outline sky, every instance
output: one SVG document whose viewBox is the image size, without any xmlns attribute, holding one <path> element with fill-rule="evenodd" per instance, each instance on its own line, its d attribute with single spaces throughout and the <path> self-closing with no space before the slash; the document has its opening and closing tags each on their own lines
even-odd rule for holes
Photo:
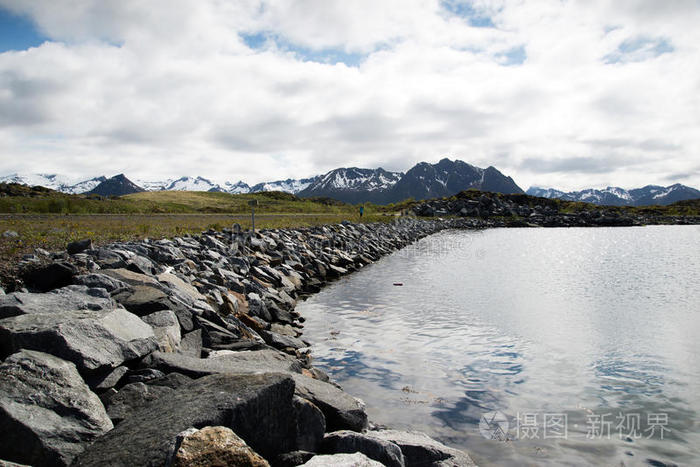
<svg viewBox="0 0 700 467">
<path fill-rule="evenodd" d="M 234 0 L 0 0 L 0 173 L 59 173 L 79 178 L 124 173 L 131 179 L 154 180 L 197 174 L 217 182 L 243 180 L 248 183 L 311 176 L 336 168 L 353 166 L 405 171 L 420 161 L 435 162 L 447 156 L 482 167 L 492 165 L 513 178 L 524 189 L 532 185 L 570 190 L 611 185 L 627 188 L 680 183 L 700 188 L 700 0 L 569 1 L 565 0 Z"/>
</svg>

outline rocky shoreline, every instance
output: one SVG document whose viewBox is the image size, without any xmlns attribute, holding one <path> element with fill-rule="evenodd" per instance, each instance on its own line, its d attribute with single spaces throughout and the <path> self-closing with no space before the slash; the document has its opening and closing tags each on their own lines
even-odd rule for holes
<svg viewBox="0 0 700 467">
<path fill-rule="evenodd" d="M 547 205 L 526 206 L 490 198 L 439 200 L 415 205 L 416 214 L 454 217 L 430 220 L 402 217 L 390 223 L 362 224 L 344 223 L 320 227 L 249 232 L 235 228 L 176 238 L 118 243 L 95 248 L 89 240 L 70 244 L 64 253 L 38 252 L 25 258 L 16 292 L 0 295 L 0 426 L 5 435 L 0 447 L 0 459 L 26 465 L 255 465 L 328 465 L 451 466 L 474 465 L 468 454 L 443 445 L 421 433 L 378 429 L 369 423 L 362 402 L 342 391 L 324 372 L 312 366 L 308 343 L 302 337 L 304 318 L 294 310 L 297 300 L 320 290 L 325 283 L 356 270 L 419 239 L 445 229 L 569 225 L 637 225 L 646 219 L 630 219 L 601 210 L 599 214 L 560 214 Z M 680 218 L 675 223 L 699 223 L 697 218 Z"/>
<path fill-rule="evenodd" d="M 0 460 L 27 465 L 320 465 L 474 465 L 468 454 L 446 447 L 420 433 L 372 429 L 361 402 L 334 385 L 323 371 L 312 367 L 308 343 L 301 338 L 304 318 L 293 309 L 298 298 L 319 291 L 324 284 L 441 229 L 471 225 L 460 220 L 424 220 L 402 219 L 387 224 L 341 224 L 312 228 L 249 232 L 234 229 L 166 240 L 129 242 L 94 248 L 89 240 L 70 244 L 64 253 L 41 252 L 24 260 L 21 290 L 0 296 L 0 424 L 5 437 L 0 445 Z"/>
<path fill-rule="evenodd" d="M 473 225 L 483 227 L 599 227 L 655 225 L 664 224 L 687 225 L 700 224 L 700 216 L 684 216 L 660 215 L 652 209 L 645 210 L 640 208 L 635 211 L 629 211 L 619 207 L 599 206 L 581 203 L 580 209 L 566 212 L 561 210 L 562 205 L 558 200 L 522 195 L 501 195 L 493 193 L 485 193 L 477 194 L 464 191 L 449 199 L 437 199 L 419 203 L 412 207 L 413 214 L 424 217 L 441 217 L 454 216 L 470 220 Z"/>
</svg>

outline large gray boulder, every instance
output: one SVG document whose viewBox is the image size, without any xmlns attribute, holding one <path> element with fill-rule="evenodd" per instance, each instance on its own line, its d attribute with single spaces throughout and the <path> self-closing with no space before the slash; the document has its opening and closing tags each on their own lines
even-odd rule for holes
<svg viewBox="0 0 700 467">
<path fill-rule="evenodd" d="M 146 407 L 154 401 L 165 395 L 170 394 L 176 390 L 165 386 L 147 385 L 141 382 L 126 385 L 115 394 L 105 399 L 105 404 L 108 416 L 115 425 L 128 418 L 135 412 L 142 408 Z"/>
<path fill-rule="evenodd" d="M 23 350 L 8 357 L 0 366 L 0 432 L 2 436 L 0 443 L 0 458 L 36 466 L 69 465 L 74 457 L 83 450 L 85 446 L 113 427 L 99 399 L 83 381 L 74 364 L 45 353 L 28 350 Z"/>
<path fill-rule="evenodd" d="M 301 466 L 308 467 L 385 467 L 382 463 L 373 460 L 361 453 L 357 452 L 352 454 L 318 455 L 313 457 Z"/>
<path fill-rule="evenodd" d="M 159 350 L 163 352 L 175 352 L 179 347 L 181 340 L 181 332 L 179 322 L 175 313 L 170 310 L 163 310 L 142 317 L 141 319 L 152 327 L 159 344 Z"/>
<path fill-rule="evenodd" d="M 447 446 L 429 437 L 424 433 L 412 431 L 382 430 L 378 431 L 368 431 L 365 436 L 376 439 L 393 443 L 399 446 L 404 456 L 406 467 L 420 467 L 424 466 L 439 467 L 475 466 L 476 465 L 467 453 Z"/>
<path fill-rule="evenodd" d="M 388 467 L 404 467 L 404 458 L 401 449 L 395 444 L 389 441 L 378 438 L 372 438 L 356 432 L 346 430 L 342 430 L 326 434 L 321 445 L 321 453 L 327 454 L 350 453 L 361 452 L 371 459 L 375 460 Z"/>
<path fill-rule="evenodd" d="M 114 308 L 114 304 L 105 290 L 93 288 L 81 285 L 73 285 L 51 291 L 47 293 L 31 293 L 17 292 L 6 295 L 0 296 L 0 318 L 4 318 L 27 314 L 56 312 L 72 310 L 102 310 Z"/>
<path fill-rule="evenodd" d="M 155 352 L 144 359 L 143 364 L 151 368 L 157 369 L 165 373 L 176 372 L 195 378 L 207 375 L 226 373 L 290 372 L 301 373 L 301 364 L 295 358 L 271 349 L 260 350 L 235 352 L 231 351 L 218 351 L 216 357 L 203 359 L 183 354 L 175 354 L 159 352 Z"/>
<path fill-rule="evenodd" d="M 151 327 L 136 316 L 121 308 L 110 310 L 82 310 L 29 314 L 0 319 L 0 358 L 22 349 L 44 351 L 75 363 L 80 373 L 115 368 L 126 361 L 142 357 L 158 349 L 158 343 Z"/>
<path fill-rule="evenodd" d="M 74 466 L 163 466 L 173 448 L 173 443 L 179 433 L 192 427 L 223 426 L 230 428 L 253 449 L 267 459 L 274 459 L 278 454 L 294 450 L 296 428 L 293 404 L 294 384 L 292 379 L 285 375 L 270 373 L 255 375 L 240 375 L 226 374 L 203 377 L 167 395 L 161 397 L 124 420 L 111 431 L 97 440 L 76 459 Z"/>
<path fill-rule="evenodd" d="M 334 385 L 299 374 L 293 374 L 297 395 L 314 403 L 324 413 L 327 431 L 346 430 L 361 431 L 367 427 L 368 422 L 366 413 L 363 404 Z"/>
</svg>

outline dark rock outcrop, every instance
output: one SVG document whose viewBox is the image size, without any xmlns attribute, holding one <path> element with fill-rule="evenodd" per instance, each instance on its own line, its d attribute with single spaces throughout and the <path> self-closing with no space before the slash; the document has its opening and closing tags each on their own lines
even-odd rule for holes
<svg viewBox="0 0 700 467">
<path fill-rule="evenodd" d="M 357 431 L 361 431 L 367 427 L 368 422 L 364 407 L 357 399 L 344 392 L 334 385 L 302 375 L 294 374 L 293 377 L 296 384 L 296 393 L 301 397 L 310 401 L 322 411 L 326 420 L 326 428 L 331 431 L 347 429 Z"/>
<path fill-rule="evenodd" d="M 360 452 L 370 458 L 379 462 L 388 467 L 404 467 L 404 458 L 401 449 L 395 443 L 375 437 L 373 438 L 351 431 L 336 431 L 328 434 L 324 437 L 321 448 L 321 452 L 327 454 L 350 453 Z"/>
<path fill-rule="evenodd" d="M 403 454 L 406 467 L 441 466 L 441 467 L 476 466 L 470 457 L 464 452 L 446 446 L 434 440 L 423 433 L 419 432 L 411 432 L 392 430 L 382 430 L 378 431 L 368 431 L 366 434 L 367 437 L 392 443 L 398 446 L 401 450 Z"/>
<path fill-rule="evenodd" d="M 16 462 L 38 466 L 53 465 L 69 465 L 75 456 L 99 436 L 112 429 L 112 425 L 99 399 L 82 380 L 74 364 L 45 353 L 27 350 L 23 350 L 8 357 L 0 366 L 0 431 L 2 438 L 0 445 L 0 458 Z"/>
<path fill-rule="evenodd" d="M 258 453 L 267 458 L 274 458 L 279 454 L 294 450 L 296 428 L 293 404 L 294 382 L 288 376 L 270 373 L 259 375 L 213 375 L 201 378 L 169 394 L 159 398 L 144 408 L 137 411 L 95 442 L 75 460 L 74 466 L 136 465 L 141 466 L 161 466 L 165 464 L 173 448 L 173 444 L 178 434 L 192 427 L 223 426 L 230 428 Z"/>
</svg>

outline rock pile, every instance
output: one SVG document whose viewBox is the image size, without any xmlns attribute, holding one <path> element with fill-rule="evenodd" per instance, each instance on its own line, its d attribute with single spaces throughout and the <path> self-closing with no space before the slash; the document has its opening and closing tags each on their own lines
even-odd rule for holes
<svg viewBox="0 0 700 467">
<path fill-rule="evenodd" d="M 403 219 L 389 224 L 343 224 L 312 228 L 264 231 L 253 234 L 234 229 L 166 240 L 127 242 L 95 247 L 88 241 L 71 244 L 68 251 L 51 255 L 51 261 L 31 261 L 23 275 L 26 288 L 0 297 L 0 426 L 6 437 L 0 445 L 0 459 L 34 466 L 59 465 L 261 465 L 473 465 L 468 456 L 419 434 L 369 430 L 363 404 L 329 381 L 328 375 L 310 365 L 309 344 L 302 339 L 303 319 L 294 309 L 298 298 L 318 291 L 326 283 L 438 230 L 468 223 Z"/>
<path fill-rule="evenodd" d="M 500 226 L 505 227 L 590 227 L 629 226 L 659 224 L 700 224 L 700 217 L 668 216 L 633 214 L 614 207 L 597 206 L 593 209 L 581 209 L 575 212 L 561 212 L 559 203 L 555 200 L 524 195 L 504 195 L 496 193 L 482 193 L 478 195 L 468 192 L 462 192 L 451 198 L 430 200 L 416 204 L 412 209 L 416 215 L 424 217 L 457 216 L 463 218 L 472 218 L 475 226 L 486 227 Z"/>
</svg>

